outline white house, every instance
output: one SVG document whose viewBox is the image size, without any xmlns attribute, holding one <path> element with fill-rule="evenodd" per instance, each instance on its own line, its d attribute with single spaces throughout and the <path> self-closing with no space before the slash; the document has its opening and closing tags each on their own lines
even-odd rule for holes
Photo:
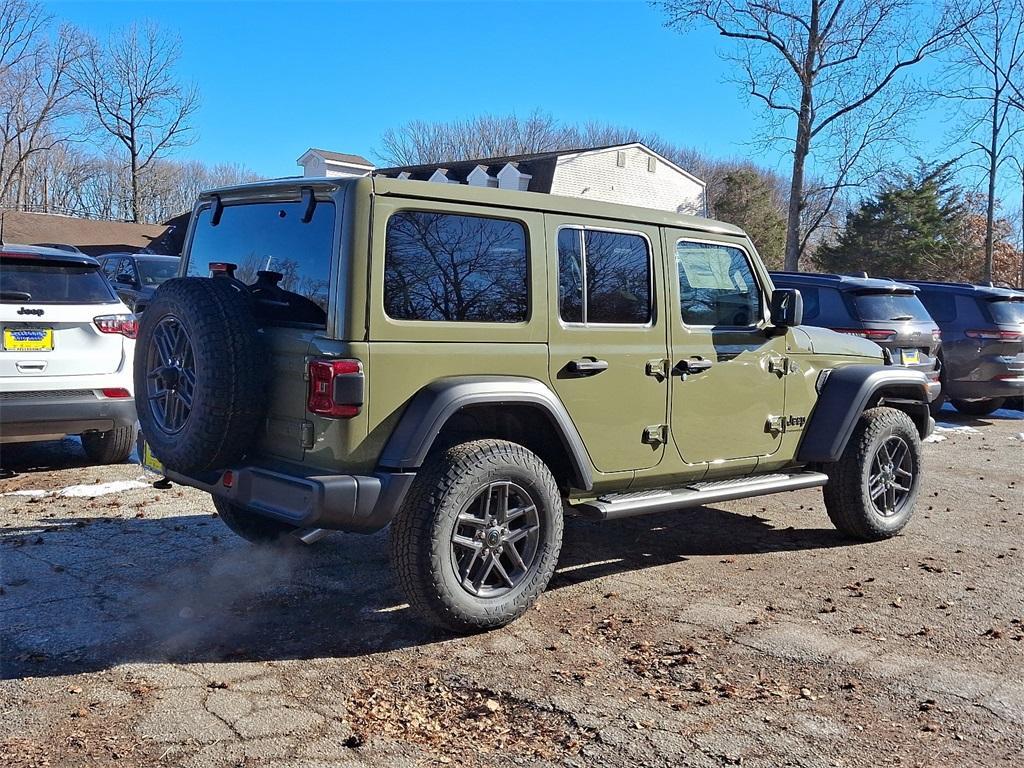
<svg viewBox="0 0 1024 768">
<path fill-rule="evenodd" d="M 369 174 L 439 183 L 453 183 L 554 194 L 628 204 L 682 213 L 701 215 L 705 213 L 705 182 L 641 143 L 635 142 L 603 147 L 561 150 L 496 158 L 489 158 L 388 168 L 375 168 L 361 157 L 311 149 L 298 160 L 307 172 L 303 175 L 360 176 Z M 326 166 L 328 173 L 318 173 Z"/>
</svg>

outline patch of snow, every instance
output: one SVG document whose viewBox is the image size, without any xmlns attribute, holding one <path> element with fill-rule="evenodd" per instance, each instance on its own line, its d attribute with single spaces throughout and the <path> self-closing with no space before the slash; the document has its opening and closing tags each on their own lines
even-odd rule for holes
<svg viewBox="0 0 1024 768">
<path fill-rule="evenodd" d="M 1014 436 L 1011 436 L 1010 439 L 1014 440 L 1018 440 L 1024 442 L 1024 432 L 1021 432 Z"/>
<path fill-rule="evenodd" d="M 922 442 L 927 443 L 934 443 L 943 441 L 948 438 L 944 435 L 936 433 L 933 433 L 923 440 Z"/>
<path fill-rule="evenodd" d="M 949 432 L 967 434 L 980 434 L 980 430 L 970 426 L 953 424 L 949 423 L 937 422 L 935 426 L 936 432 Z"/>
<path fill-rule="evenodd" d="M 134 480 L 114 481 L 105 483 L 69 486 L 57 492 L 57 496 L 72 497 L 82 497 L 91 498 L 125 491 L 151 487 L 149 483 Z"/>
<path fill-rule="evenodd" d="M 8 492 L 4 492 L 2 496 L 21 496 L 39 498 L 46 496 L 48 491 L 37 489 L 23 489 L 25 490 L 20 490 Z"/>
</svg>

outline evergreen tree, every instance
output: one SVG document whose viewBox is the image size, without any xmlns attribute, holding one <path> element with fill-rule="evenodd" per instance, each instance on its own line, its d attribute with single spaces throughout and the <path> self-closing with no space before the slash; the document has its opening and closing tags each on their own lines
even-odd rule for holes
<svg viewBox="0 0 1024 768">
<path fill-rule="evenodd" d="M 747 232 L 765 263 L 772 269 L 782 269 L 785 255 L 786 224 L 772 179 L 763 172 L 753 167 L 738 167 L 726 173 L 719 188 L 710 201 L 714 216 L 719 219 L 737 225 Z"/>
</svg>

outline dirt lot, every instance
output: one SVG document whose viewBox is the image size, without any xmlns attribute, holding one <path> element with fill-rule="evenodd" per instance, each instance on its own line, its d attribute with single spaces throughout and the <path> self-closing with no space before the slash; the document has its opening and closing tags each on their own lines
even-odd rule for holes
<svg viewBox="0 0 1024 768">
<path fill-rule="evenodd" d="M 882 544 L 854 545 L 840 539 L 825 518 L 819 492 L 810 491 L 599 525 L 570 520 L 559 572 L 534 611 L 507 629 L 476 637 L 450 637 L 425 628 L 410 615 L 387 569 L 386 534 L 364 537 L 335 534 L 315 545 L 286 551 L 253 549 L 217 521 L 208 497 L 188 489 L 154 490 L 135 465 L 88 468 L 74 442 L 5 449 L 4 462 L 22 474 L 0 483 L 0 659 L 0 766 L 73 766 L 654 765 L 1018 765 L 1024 749 L 1024 419 L 1002 411 L 993 418 L 971 421 L 946 412 L 944 422 L 978 431 L 946 431 L 925 447 L 928 474 L 915 518 L 903 536 Z"/>
</svg>

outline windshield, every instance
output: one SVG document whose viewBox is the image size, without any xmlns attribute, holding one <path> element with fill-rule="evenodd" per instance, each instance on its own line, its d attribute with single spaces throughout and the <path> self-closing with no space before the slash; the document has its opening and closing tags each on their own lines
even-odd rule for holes
<svg viewBox="0 0 1024 768">
<path fill-rule="evenodd" d="M 855 295 L 854 302 L 860 319 L 866 321 L 932 321 L 930 316 L 915 293 L 863 293 Z"/>
<path fill-rule="evenodd" d="M 331 265 L 334 246 L 335 207 L 333 201 L 318 201 L 309 222 L 302 221 L 306 205 L 297 201 L 225 205 L 218 225 L 212 225 L 212 210 L 209 205 L 198 212 L 188 256 L 187 274 L 191 276 L 209 276 L 211 262 L 236 264 L 235 277 L 253 289 L 256 311 L 262 320 L 326 326 Z"/>
<path fill-rule="evenodd" d="M 1024 324 L 1024 300 L 1001 300 L 989 302 L 988 306 L 993 319 L 998 324 L 1015 325 L 1020 324 Z"/>
<path fill-rule="evenodd" d="M 177 275 L 179 263 L 177 259 L 137 259 L 138 272 L 142 285 L 149 286 L 157 286 Z"/>
<path fill-rule="evenodd" d="M 75 266 L 38 263 L 5 263 L 0 268 L 0 303 L 9 304 L 27 303 L 40 304 L 108 304 L 116 301 L 116 297 L 98 268 L 93 266 Z"/>
</svg>

